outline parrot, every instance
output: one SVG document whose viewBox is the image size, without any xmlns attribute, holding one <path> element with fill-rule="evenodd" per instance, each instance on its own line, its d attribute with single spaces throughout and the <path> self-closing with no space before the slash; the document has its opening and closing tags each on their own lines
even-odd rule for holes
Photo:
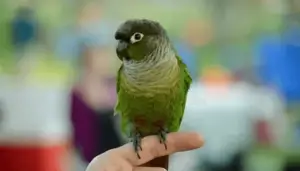
<svg viewBox="0 0 300 171">
<path fill-rule="evenodd" d="M 142 150 L 141 143 L 143 137 L 153 135 L 157 136 L 160 143 L 164 145 L 167 151 L 167 133 L 178 132 L 183 117 L 188 91 L 192 82 L 192 79 L 186 65 L 178 55 L 164 27 L 157 21 L 146 19 L 128 19 L 120 25 L 115 32 L 114 37 L 117 42 L 116 51 L 116 55 L 122 63 L 117 73 L 116 82 L 117 100 L 113 114 L 121 116 L 121 128 L 123 133 L 127 135 L 133 145 L 134 150 L 140 160 L 139 150 Z M 168 170 L 169 156 L 164 156 L 151 161 L 144 165 L 150 167 L 163 167 Z"/>
</svg>

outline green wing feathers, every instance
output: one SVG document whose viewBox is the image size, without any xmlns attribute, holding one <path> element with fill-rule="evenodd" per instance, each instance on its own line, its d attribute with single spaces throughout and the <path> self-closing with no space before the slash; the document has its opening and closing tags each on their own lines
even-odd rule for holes
<svg viewBox="0 0 300 171">
<path fill-rule="evenodd" d="M 117 79 L 116 88 L 116 92 L 119 93 L 120 87 L 121 80 L 120 82 L 121 76 L 121 72 L 123 69 L 123 64 L 122 64 L 119 69 L 117 75 Z"/>
<path fill-rule="evenodd" d="M 122 64 L 119 69 L 117 73 L 117 77 L 116 88 L 117 95 L 119 96 L 120 89 L 121 83 L 121 72 L 123 69 L 123 64 Z M 114 115 L 118 114 L 120 112 L 119 110 L 119 106 L 118 108 L 119 104 L 119 98 L 117 98 L 117 102 L 114 110 Z"/>
<path fill-rule="evenodd" d="M 121 91 L 122 77 L 122 71 L 124 67 L 123 64 L 122 64 L 119 69 L 117 75 L 117 79 L 116 88 L 117 96 L 118 96 L 114 111 L 114 115 L 120 114 L 121 116 L 121 128 L 122 132 L 127 133 L 128 133 L 128 123 L 129 125 L 128 117 L 126 117 L 126 112 L 125 114 L 123 110 L 126 110 L 128 102 L 126 99 L 122 99 Z"/>
<path fill-rule="evenodd" d="M 177 56 L 176 57 L 178 61 L 179 66 L 181 70 L 181 78 L 183 78 L 184 84 L 184 91 L 183 89 L 185 96 L 184 94 L 184 99 L 182 101 L 182 108 L 180 122 L 179 124 L 181 124 L 182 118 L 185 110 L 187 94 L 189 89 L 192 82 L 192 79 L 186 65 L 182 60 L 181 57 Z"/>
</svg>

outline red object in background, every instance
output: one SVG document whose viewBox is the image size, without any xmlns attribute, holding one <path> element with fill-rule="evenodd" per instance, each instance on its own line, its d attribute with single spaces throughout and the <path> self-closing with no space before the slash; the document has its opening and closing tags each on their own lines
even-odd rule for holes
<svg viewBox="0 0 300 171">
<path fill-rule="evenodd" d="M 3 171 L 65 171 L 63 164 L 64 159 L 66 152 L 66 146 L 62 145 L 56 145 L 54 146 L 39 147 L 35 146 L 23 146 L 25 147 L 17 146 L 0 146 L 0 170 Z"/>
<path fill-rule="evenodd" d="M 272 139 L 269 125 L 267 121 L 261 120 L 259 121 L 258 121 L 255 128 L 256 128 L 256 139 L 259 144 L 263 144 L 268 145 L 272 143 Z"/>
</svg>

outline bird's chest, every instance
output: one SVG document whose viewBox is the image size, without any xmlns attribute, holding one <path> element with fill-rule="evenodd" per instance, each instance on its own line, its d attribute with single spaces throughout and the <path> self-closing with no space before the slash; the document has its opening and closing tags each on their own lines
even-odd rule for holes
<svg viewBox="0 0 300 171">
<path fill-rule="evenodd" d="M 137 92 L 134 94 L 130 93 L 126 93 L 126 97 L 127 105 L 125 111 L 124 111 L 128 118 L 130 122 L 139 127 L 157 128 L 162 127 L 169 124 L 167 122 L 172 120 L 175 108 L 175 104 L 177 94 L 176 87 L 168 87 L 170 88 L 165 88 L 163 92 L 159 91 L 157 93 L 153 92 L 144 92 L 146 91 Z"/>
<path fill-rule="evenodd" d="M 128 107 L 133 113 L 143 111 L 143 113 L 152 113 L 154 112 L 159 113 L 169 111 L 171 106 L 176 99 L 177 94 L 178 90 L 179 90 L 177 86 L 171 86 L 167 87 L 160 86 L 162 87 L 156 86 L 158 87 L 154 87 L 146 89 L 135 89 L 134 91 L 127 89 L 124 90 L 124 95 L 127 100 L 128 104 Z"/>
<path fill-rule="evenodd" d="M 129 120 L 137 125 L 142 125 L 146 124 L 155 125 L 164 125 L 167 120 L 172 120 L 172 115 L 175 109 L 174 106 L 176 106 L 176 101 L 180 95 L 180 88 L 181 82 L 179 78 L 177 68 L 169 68 L 165 67 L 165 72 L 161 72 L 161 70 L 147 70 L 147 72 L 143 72 L 132 74 L 132 76 L 124 74 L 121 80 L 122 84 L 121 85 L 122 89 L 119 93 L 119 105 L 122 112 Z"/>
</svg>

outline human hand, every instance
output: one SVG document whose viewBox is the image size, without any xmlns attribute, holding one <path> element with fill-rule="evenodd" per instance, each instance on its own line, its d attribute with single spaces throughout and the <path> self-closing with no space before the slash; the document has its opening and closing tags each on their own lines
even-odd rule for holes
<svg viewBox="0 0 300 171">
<path fill-rule="evenodd" d="M 139 166 L 152 160 L 155 158 L 163 156 L 172 154 L 176 152 L 185 151 L 196 149 L 201 147 L 204 143 L 202 137 L 196 133 L 190 133 L 177 132 L 168 134 L 167 139 L 167 143 L 168 149 L 166 150 L 164 146 L 159 143 L 156 136 L 151 136 L 145 137 L 142 141 L 142 148 L 143 150 L 139 152 L 141 159 L 137 158 L 136 154 L 132 148 L 132 144 L 128 143 L 118 148 L 113 149 L 106 152 L 94 158 L 85 171 L 165 171 L 165 169 L 161 168 L 139 167 Z"/>
</svg>

